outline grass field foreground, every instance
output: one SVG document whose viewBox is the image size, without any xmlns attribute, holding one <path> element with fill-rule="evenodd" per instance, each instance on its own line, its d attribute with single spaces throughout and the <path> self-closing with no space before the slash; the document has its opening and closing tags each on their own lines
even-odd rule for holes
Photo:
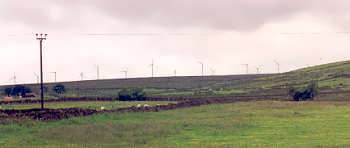
<svg viewBox="0 0 350 148">
<path fill-rule="evenodd" d="M 260 102 L 252 102 L 218 105 L 212 105 L 175 110 L 161 112 L 141 113 L 109 114 L 104 114 L 85 117 L 74 118 L 65 120 L 45 122 L 31 121 L 26 121 L 22 123 L 17 123 L 0 125 L 0 143 L 2 147 L 105 147 L 221 147 L 230 147 L 234 146 L 243 147 L 319 147 L 350 146 L 350 102 L 290 102 L 262 101 Z"/>
</svg>

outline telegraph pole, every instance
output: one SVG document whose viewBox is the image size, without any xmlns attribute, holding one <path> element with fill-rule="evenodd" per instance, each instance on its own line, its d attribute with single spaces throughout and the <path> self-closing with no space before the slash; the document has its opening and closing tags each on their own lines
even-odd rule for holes
<svg viewBox="0 0 350 148">
<path fill-rule="evenodd" d="M 40 46 L 40 74 L 41 78 L 40 76 L 41 80 L 40 84 L 41 96 L 41 109 L 44 109 L 44 92 L 43 88 L 44 90 L 43 83 L 43 66 L 42 62 L 43 64 L 42 51 L 43 53 L 42 48 L 42 44 L 43 40 L 46 40 L 47 36 L 47 34 L 36 34 L 36 39 L 39 40 Z"/>
</svg>

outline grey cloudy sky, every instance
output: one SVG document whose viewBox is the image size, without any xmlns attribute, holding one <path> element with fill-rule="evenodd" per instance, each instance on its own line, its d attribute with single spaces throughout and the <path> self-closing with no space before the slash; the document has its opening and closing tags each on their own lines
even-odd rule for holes
<svg viewBox="0 0 350 148">
<path fill-rule="evenodd" d="M 259 66 L 262 72 L 269 73 L 276 72 L 274 60 L 280 61 L 282 72 L 306 66 L 348 59 L 349 52 L 350 26 L 350 1 L 346 0 L 220 0 L 76 0 L 0 0 L 0 63 L 3 70 L 0 74 L 0 84 L 11 84 L 10 78 L 15 71 L 19 83 L 28 83 L 37 81 L 34 74 L 39 72 L 38 43 L 35 39 L 34 33 L 40 32 L 49 33 L 48 40 L 44 42 L 45 81 L 54 81 L 53 76 L 50 72 L 57 71 L 59 81 L 79 80 L 81 71 L 85 74 L 85 79 L 95 79 L 95 65 L 101 65 L 101 76 L 105 78 L 123 78 L 122 70 L 128 69 L 130 77 L 141 77 L 150 76 L 150 63 L 154 58 L 156 75 L 161 76 L 173 75 L 175 68 L 178 75 L 199 75 L 201 71 L 198 61 L 202 61 L 205 65 L 205 74 L 212 74 L 211 69 L 215 69 L 215 74 L 237 74 L 246 72 L 241 64 L 250 63 L 250 73 L 256 72 L 255 67 Z"/>
</svg>

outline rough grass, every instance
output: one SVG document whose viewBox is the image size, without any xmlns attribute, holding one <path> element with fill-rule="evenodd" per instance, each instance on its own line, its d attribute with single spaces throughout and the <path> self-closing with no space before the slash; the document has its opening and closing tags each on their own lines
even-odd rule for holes
<svg viewBox="0 0 350 148">
<path fill-rule="evenodd" d="M 135 102 L 113 101 L 80 101 L 78 102 L 53 102 L 45 103 L 45 108 L 55 109 L 62 108 L 83 108 L 96 109 L 98 110 L 102 108 L 100 107 L 103 107 L 108 110 L 109 109 L 115 109 L 119 108 L 132 106 L 136 106 L 139 104 L 143 105 L 146 104 L 153 106 L 158 104 L 162 104 L 161 105 L 170 103 L 172 102 L 164 101 L 139 101 Z M 10 104 L 12 105 L 6 104 L 8 105 L 0 105 L 0 109 L 23 109 L 40 108 L 40 104 Z"/>
<path fill-rule="evenodd" d="M 19 123 L 0 125 L 0 143 L 1 147 L 338 147 L 350 147 L 350 102 L 299 102 L 301 103 L 291 102 L 261 101 L 263 102 L 253 102 L 205 106 L 161 112 L 147 113 L 105 114 L 70 119 L 59 121 L 44 122 L 30 121 Z"/>
</svg>

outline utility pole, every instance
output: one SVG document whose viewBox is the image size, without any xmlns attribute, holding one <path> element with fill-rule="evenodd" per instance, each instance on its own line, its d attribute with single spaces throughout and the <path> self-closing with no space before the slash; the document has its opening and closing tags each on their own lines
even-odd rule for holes
<svg viewBox="0 0 350 148">
<path fill-rule="evenodd" d="M 177 72 L 175 68 L 174 73 L 175 78 L 177 76 Z"/>
<path fill-rule="evenodd" d="M 197 63 L 201 64 L 201 72 L 203 78 L 204 75 L 204 66 L 203 62 L 198 61 L 200 62 Z"/>
<path fill-rule="evenodd" d="M 54 74 L 54 79 L 55 81 L 53 82 L 57 83 L 57 72 L 52 72 L 50 73 Z"/>
<path fill-rule="evenodd" d="M 39 75 L 38 76 L 35 72 L 34 74 L 37 80 L 37 84 L 41 83 L 39 81 L 40 78 Z"/>
<path fill-rule="evenodd" d="M 152 67 L 152 79 L 154 76 L 154 60 L 152 58 L 152 62 L 150 66 Z"/>
<path fill-rule="evenodd" d="M 126 80 L 127 78 L 128 71 L 126 70 L 120 72 L 124 73 L 125 77 Z"/>
<path fill-rule="evenodd" d="M 246 74 L 249 74 L 249 64 L 241 64 L 246 67 Z"/>
<path fill-rule="evenodd" d="M 279 61 L 278 63 L 275 59 L 274 63 L 275 62 L 277 68 L 277 72 L 280 73 L 280 66 Z"/>
<path fill-rule="evenodd" d="M 42 44 L 43 40 L 46 40 L 47 36 L 47 34 L 36 34 L 36 39 L 39 40 L 40 46 L 40 74 L 41 78 L 40 76 L 41 80 L 40 86 L 41 94 L 41 109 L 44 109 L 44 92 L 43 88 L 44 90 L 43 83 L 43 66 L 42 62 L 43 64 L 42 51 Z"/>
</svg>

